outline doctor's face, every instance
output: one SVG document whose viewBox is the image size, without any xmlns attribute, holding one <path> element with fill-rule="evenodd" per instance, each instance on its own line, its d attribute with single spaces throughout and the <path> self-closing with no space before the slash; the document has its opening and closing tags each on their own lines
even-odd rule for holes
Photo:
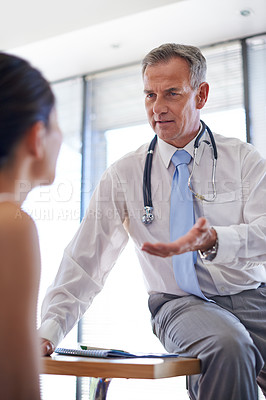
<svg viewBox="0 0 266 400">
<path fill-rule="evenodd" d="M 144 73 L 143 79 L 144 83 L 145 103 L 146 110 L 149 122 L 156 134 L 164 141 L 176 147 L 183 147 L 197 135 L 200 125 L 200 110 L 204 105 L 207 99 L 208 93 L 208 85 L 205 81 L 196 90 L 192 89 L 190 82 L 190 71 L 189 66 L 186 60 L 179 57 L 170 59 L 168 62 L 163 62 L 152 65 L 148 65 Z"/>
</svg>

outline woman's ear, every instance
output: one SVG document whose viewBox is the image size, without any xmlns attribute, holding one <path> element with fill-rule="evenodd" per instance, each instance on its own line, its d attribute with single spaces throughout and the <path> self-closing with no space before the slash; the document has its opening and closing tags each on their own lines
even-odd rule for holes
<svg viewBox="0 0 266 400">
<path fill-rule="evenodd" d="M 37 121 L 29 130 L 27 136 L 27 140 L 26 142 L 28 150 L 32 156 L 36 157 L 38 159 L 42 159 L 44 155 L 45 151 L 44 146 L 46 130 L 44 123 L 40 121 Z"/>
<path fill-rule="evenodd" d="M 209 88 L 209 86 L 207 82 L 202 82 L 199 86 L 196 97 L 197 104 L 196 105 L 198 109 L 202 109 L 206 103 L 208 98 Z"/>
</svg>

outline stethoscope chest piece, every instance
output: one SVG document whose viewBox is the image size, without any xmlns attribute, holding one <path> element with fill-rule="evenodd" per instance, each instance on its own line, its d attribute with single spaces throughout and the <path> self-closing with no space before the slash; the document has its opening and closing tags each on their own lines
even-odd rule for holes
<svg viewBox="0 0 266 400">
<path fill-rule="evenodd" d="M 146 225 L 151 224 L 153 222 L 154 218 L 154 216 L 152 212 L 153 211 L 153 207 L 145 206 L 144 209 L 145 212 L 142 217 L 142 222 Z"/>
</svg>

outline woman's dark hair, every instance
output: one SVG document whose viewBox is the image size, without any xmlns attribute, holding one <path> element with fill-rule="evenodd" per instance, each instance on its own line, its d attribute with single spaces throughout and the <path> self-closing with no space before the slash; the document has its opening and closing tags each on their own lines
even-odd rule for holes
<svg viewBox="0 0 266 400">
<path fill-rule="evenodd" d="M 0 52 L 0 169 L 9 160 L 17 144 L 30 127 L 36 122 L 41 121 L 48 127 L 50 113 L 55 103 L 55 98 L 49 84 L 38 70 L 32 67 L 27 61 L 15 56 Z"/>
</svg>

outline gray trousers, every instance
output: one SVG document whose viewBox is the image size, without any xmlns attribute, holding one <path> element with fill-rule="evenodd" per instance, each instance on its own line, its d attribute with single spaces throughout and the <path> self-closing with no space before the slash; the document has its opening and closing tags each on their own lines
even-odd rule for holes
<svg viewBox="0 0 266 400">
<path fill-rule="evenodd" d="M 152 316 L 152 324 L 154 332 L 168 352 L 175 352 L 183 356 L 198 357 L 201 361 L 202 374 L 190 376 L 188 386 L 190 398 L 194 400 L 257 400 L 257 382 L 266 396 L 266 287 L 261 287 L 255 290 L 248 290 L 232 296 L 216 296 L 212 298 L 216 303 L 208 302 L 192 295 L 181 297 L 160 293 L 151 295 L 149 299 L 149 306 Z"/>
</svg>

